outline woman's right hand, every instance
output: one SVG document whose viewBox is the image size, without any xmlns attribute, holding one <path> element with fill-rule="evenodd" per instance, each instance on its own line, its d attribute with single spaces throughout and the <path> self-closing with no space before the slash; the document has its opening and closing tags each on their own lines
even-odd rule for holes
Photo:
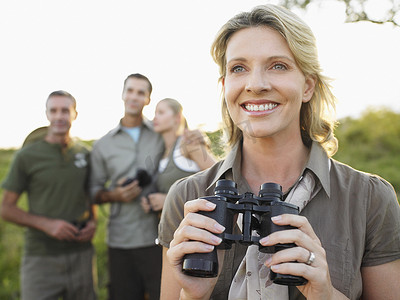
<svg viewBox="0 0 400 300">
<path fill-rule="evenodd" d="M 182 271 L 182 264 L 184 255 L 191 253 L 204 253 L 211 252 L 215 247 L 221 243 L 221 239 L 212 233 L 217 234 L 223 232 L 225 228 L 212 219 L 196 212 L 201 211 L 211 211 L 215 209 L 215 204 L 204 199 L 196 199 L 185 203 L 184 208 L 184 218 L 175 232 L 174 237 L 170 244 L 170 248 L 167 252 L 168 261 L 173 271 L 175 278 L 181 287 L 181 299 L 209 299 L 216 283 L 218 277 L 212 278 L 202 278 L 185 275 Z M 221 266 L 223 262 L 223 255 L 219 250 L 219 265 Z"/>
</svg>

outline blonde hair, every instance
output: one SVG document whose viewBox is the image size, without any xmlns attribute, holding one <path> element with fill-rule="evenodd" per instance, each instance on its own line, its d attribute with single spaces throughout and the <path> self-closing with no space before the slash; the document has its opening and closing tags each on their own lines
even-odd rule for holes
<svg viewBox="0 0 400 300">
<path fill-rule="evenodd" d="M 183 115 L 183 108 L 181 104 L 176 100 L 171 98 L 165 98 L 161 100 L 158 103 L 165 102 L 172 111 L 175 116 L 179 115 L 181 118 L 181 124 L 180 122 L 179 130 L 182 130 L 188 128 L 188 125 L 186 120 L 184 116 Z"/>
<path fill-rule="evenodd" d="M 302 140 L 305 145 L 310 146 L 312 141 L 319 142 L 329 155 L 333 155 L 337 151 L 338 143 L 334 135 L 334 130 L 336 123 L 333 118 L 335 110 L 336 99 L 330 88 L 330 79 L 321 74 L 322 70 L 319 64 L 315 38 L 309 26 L 296 15 L 290 11 L 282 7 L 274 5 L 262 5 L 256 7 L 251 11 L 238 14 L 228 21 L 219 31 L 211 47 L 211 55 L 219 67 L 220 76 L 219 81 L 222 81 L 226 74 L 226 49 L 231 36 L 239 30 L 251 27 L 266 26 L 275 30 L 281 34 L 287 42 L 289 47 L 295 58 L 296 62 L 305 76 L 313 76 L 316 80 L 316 84 L 314 93 L 310 101 L 302 104 L 300 115 L 300 124 Z M 227 131 L 229 144 L 233 145 L 242 139 L 242 132 L 234 123 L 229 114 L 223 94 L 222 105 L 222 118 Z"/>
</svg>

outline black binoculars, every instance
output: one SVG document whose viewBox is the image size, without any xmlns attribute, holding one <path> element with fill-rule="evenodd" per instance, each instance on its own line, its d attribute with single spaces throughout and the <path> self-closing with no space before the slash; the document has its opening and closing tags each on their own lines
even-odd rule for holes
<svg viewBox="0 0 400 300">
<path fill-rule="evenodd" d="M 249 191 L 241 195 L 238 192 L 236 183 L 230 180 L 222 179 L 217 181 L 214 191 L 215 196 L 201 197 L 216 204 L 216 208 L 209 212 L 201 211 L 200 214 L 207 216 L 215 220 L 225 228 L 224 232 L 216 235 L 220 237 L 223 241 L 209 253 L 198 253 L 188 254 L 184 256 L 183 267 L 182 272 L 191 276 L 207 278 L 218 276 L 218 266 L 217 249 L 230 249 L 233 242 L 238 241 L 247 246 L 258 244 L 260 252 L 267 253 L 275 253 L 278 251 L 289 248 L 296 247 L 295 243 L 285 244 L 278 244 L 271 246 L 262 246 L 259 242 L 260 239 L 274 232 L 295 228 L 289 225 L 281 226 L 275 224 L 271 221 L 271 217 L 277 216 L 283 214 L 299 214 L 299 208 L 295 205 L 282 201 L 282 188 L 279 184 L 273 183 L 265 183 L 261 185 L 258 197 Z M 284 285 L 297 286 L 306 284 L 307 280 L 303 277 L 286 274 L 280 274 L 276 273 L 271 270 L 270 277 L 274 283 Z M 242 234 L 233 234 L 233 230 L 235 219 L 235 214 L 242 213 Z M 252 236 L 253 229 L 257 232 L 259 236 Z"/>
</svg>

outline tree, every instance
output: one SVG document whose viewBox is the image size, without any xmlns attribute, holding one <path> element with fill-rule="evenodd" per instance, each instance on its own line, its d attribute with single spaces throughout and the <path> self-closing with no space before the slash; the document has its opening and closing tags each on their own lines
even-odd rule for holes
<svg viewBox="0 0 400 300">
<path fill-rule="evenodd" d="M 360 118 L 354 119 L 350 117 L 340 120 L 339 126 L 335 132 L 339 142 L 339 149 L 334 158 L 360 170 L 380 175 L 387 180 L 394 186 L 398 194 L 400 191 L 400 114 L 385 108 L 377 109 L 379 108 L 371 109 L 366 109 Z"/>
<path fill-rule="evenodd" d="M 335 0 L 342 3 L 345 5 L 345 12 L 347 17 L 345 22 L 352 22 L 367 21 L 378 24 L 391 23 L 395 26 L 400 27 L 400 0 L 379 0 L 379 4 L 380 8 L 384 8 L 384 13 L 379 17 L 372 16 L 375 12 L 375 8 L 371 5 L 373 1 L 376 6 L 378 1 L 368 0 Z M 317 2 L 323 0 L 281 0 L 280 4 L 288 8 L 297 7 L 302 9 L 306 9 L 309 4 Z"/>
</svg>

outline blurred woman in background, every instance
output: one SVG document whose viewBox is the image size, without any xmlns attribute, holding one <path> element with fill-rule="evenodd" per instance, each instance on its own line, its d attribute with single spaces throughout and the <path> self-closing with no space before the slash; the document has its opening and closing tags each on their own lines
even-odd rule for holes
<svg viewBox="0 0 400 300">
<path fill-rule="evenodd" d="M 172 184 L 177 180 L 191 175 L 199 171 L 209 168 L 215 163 L 215 159 L 209 150 L 199 130 L 189 131 L 186 120 L 182 113 L 183 109 L 181 104 L 177 100 L 170 98 L 165 98 L 157 104 L 153 122 L 154 130 L 162 135 L 165 145 L 165 151 L 159 164 L 158 173 L 156 176 L 156 182 L 157 192 L 149 194 L 147 198 L 142 198 L 142 206 L 145 211 L 161 211 L 168 191 Z"/>
</svg>

